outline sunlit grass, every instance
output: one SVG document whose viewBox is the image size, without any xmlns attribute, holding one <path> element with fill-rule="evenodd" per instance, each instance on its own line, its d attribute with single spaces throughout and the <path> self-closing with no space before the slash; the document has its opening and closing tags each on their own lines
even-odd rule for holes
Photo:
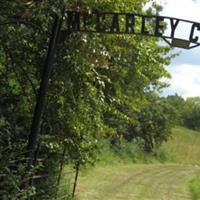
<svg viewBox="0 0 200 200">
<path fill-rule="evenodd" d="M 194 131 L 181 127 L 177 127 L 173 129 L 173 132 L 171 137 L 168 142 L 164 144 L 162 148 L 166 150 L 171 156 L 171 160 L 169 160 L 177 163 L 190 164 L 196 165 L 200 165 L 200 132 Z"/>
<path fill-rule="evenodd" d="M 192 199 L 195 200 L 199 200 L 200 198 L 200 173 L 199 175 L 195 177 L 195 178 L 191 180 L 189 184 L 191 192 L 192 192 Z"/>
<path fill-rule="evenodd" d="M 167 199 L 174 200 L 199 200 L 200 182 L 199 176 L 197 176 L 200 170 L 200 132 L 194 131 L 181 127 L 177 127 L 173 129 L 171 138 L 164 144 L 156 150 L 154 154 L 146 155 L 137 148 L 136 144 L 128 144 L 131 146 L 126 146 L 120 155 L 114 153 L 107 147 L 100 156 L 101 161 L 97 162 L 96 166 L 87 168 L 81 171 L 78 183 L 77 196 L 79 200 L 115 200 L 119 199 L 134 200 L 142 200 L 146 199 L 153 200 Z"/>
</svg>

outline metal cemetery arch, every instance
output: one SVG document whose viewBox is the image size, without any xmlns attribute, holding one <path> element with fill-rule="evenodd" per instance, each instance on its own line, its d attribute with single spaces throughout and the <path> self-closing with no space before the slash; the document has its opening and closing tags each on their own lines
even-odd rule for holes
<svg viewBox="0 0 200 200">
<path fill-rule="evenodd" d="M 45 96 L 46 96 L 49 78 L 51 73 L 53 64 L 53 60 L 55 53 L 56 49 L 56 45 L 60 38 L 64 38 L 71 32 L 99 33 L 112 34 L 126 34 L 147 36 L 160 37 L 164 39 L 169 45 L 182 48 L 189 49 L 200 46 L 200 23 L 195 22 L 176 18 L 160 16 L 153 16 L 141 15 L 129 13 L 96 12 L 86 13 L 74 11 L 66 11 L 61 18 L 56 15 L 53 27 L 52 28 L 52 34 L 50 40 L 45 63 L 38 96 L 36 104 L 27 148 L 28 152 L 29 162 L 29 167 L 33 164 L 35 151 L 37 142 L 38 132 L 40 125 L 41 118 L 42 114 L 45 104 Z M 176 37 L 177 29 L 184 23 L 189 25 L 189 31 L 185 38 Z M 167 21 L 170 26 L 170 31 L 168 35 L 165 32 L 166 25 Z M 63 26 L 64 30 L 60 30 Z"/>
<path fill-rule="evenodd" d="M 200 23 L 195 22 L 187 20 L 169 17 L 159 16 L 151 16 L 126 13 L 96 12 L 86 13 L 74 11 L 67 11 L 65 15 L 65 19 L 67 30 L 65 31 L 78 32 L 100 33 L 113 34 L 127 34 L 149 36 L 160 37 L 164 39 L 169 45 L 182 48 L 189 49 L 196 47 L 200 45 L 200 38 L 196 35 L 198 30 L 200 34 Z M 183 39 L 176 37 L 177 33 L 177 29 L 181 28 L 185 24 L 190 25 L 188 35 Z M 170 28 L 169 33 L 164 33 L 166 29 L 166 25 L 167 21 Z"/>
</svg>

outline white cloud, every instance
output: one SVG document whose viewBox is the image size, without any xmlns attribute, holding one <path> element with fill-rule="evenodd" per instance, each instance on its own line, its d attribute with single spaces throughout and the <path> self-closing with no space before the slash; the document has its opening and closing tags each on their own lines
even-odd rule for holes
<svg viewBox="0 0 200 200">
<path fill-rule="evenodd" d="M 198 22 L 200 22 L 200 17 L 199 13 L 200 7 L 200 1 L 184 0 L 157 0 L 157 2 L 160 2 L 163 6 L 163 12 L 160 14 L 162 15 L 177 18 L 193 21 Z M 188 40 L 190 34 L 192 23 L 191 23 L 180 21 L 178 26 L 175 32 L 175 37 L 184 39 Z M 168 21 L 168 27 L 167 31 L 171 33 L 170 23 Z M 200 35 L 198 31 L 195 31 L 195 35 L 198 35 L 200 38 Z"/>
<path fill-rule="evenodd" d="M 183 50 L 183 54 L 178 57 L 175 60 L 177 64 L 173 63 L 166 69 L 172 74 L 172 79 L 168 81 L 171 85 L 169 89 L 167 89 L 164 93 L 168 94 L 172 94 L 177 93 L 185 98 L 192 96 L 200 96 L 200 47 L 196 47 L 199 49 L 189 50 Z M 162 3 L 164 9 L 161 15 L 166 16 L 189 20 L 193 21 L 200 22 L 200 0 L 195 0 L 197 1 L 191 0 L 157 0 L 158 3 Z M 185 25 L 180 31 L 185 32 L 189 29 Z"/>
<path fill-rule="evenodd" d="M 157 2 L 162 4 L 164 8 L 163 12 L 161 13 L 164 15 L 190 20 L 196 21 L 200 21 L 199 8 L 200 10 L 200 1 L 184 0 L 157 0 Z"/>
<path fill-rule="evenodd" d="M 200 66 L 196 65 L 195 65 L 181 64 L 183 65 L 172 66 L 168 67 L 168 71 L 171 72 L 173 78 L 168 81 L 170 83 L 170 93 L 177 93 L 185 98 L 192 96 L 200 96 Z M 168 94 L 169 92 L 169 91 L 167 92 Z"/>
</svg>

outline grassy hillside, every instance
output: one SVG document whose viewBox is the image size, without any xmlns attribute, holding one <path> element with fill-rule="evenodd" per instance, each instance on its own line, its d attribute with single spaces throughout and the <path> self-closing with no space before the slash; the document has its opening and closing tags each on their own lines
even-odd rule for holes
<svg viewBox="0 0 200 200">
<path fill-rule="evenodd" d="M 134 158 L 133 161 L 138 163 L 127 162 L 123 163 L 118 160 L 118 158 L 116 163 L 116 157 L 111 158 L 111 154 L 107 155 L 109 159 L 104 159 L 111 162 L 109 163 L 100 163 L 95 167 L 81 174 L 78 185 L 77 192 L 78 199 L 83 200 L 122 200 L 120 199 L 129 200 L 161 200 L 159 199 L 168 200 L 198 200 L 199 187 L 198 184 L 199 177 L 195 178 L 200 171 L 200 132 L 193 131 L 180 127 L 173 128 L 172 138 L 157 151 L 156 155 L 159 160 L 166 161 L 162 165 L 159 161 L 152 157 L 148 158 L 141 154 L 143 158 L 139 160 L 138 155 L 134 155 L 137 159 Z M 142 164 L 142 162 L 148 160 L 150 164 Z M 135 147 L 132 148 L 136 150 Z"/>
<path fill-rule="evenodd" d="M 192 195 L 189 188 L 188 183 L 191 178 L 195 176 L 195 175 L 200 169 L 196 167 L 189 165 L 165 164 L 136 164 L 132 165 L 128 164 L 126 165 L 104 166 L 100 166 L 87 173 L 86 175 L 80 177 L 78 187 L 77 193 L 80 200 L 148 200 L 190 200 L 192 199 Z"/>
<path fill-rule="evenodd" d="M 173 132 L 171 137 L 168 141 L 168 142 L 164 144 L 161 148 L 165 152 L 170 155 L 168 159 L 173 162 L 185 164 L 189 164 L 198 165 L 200 166 L 200 132 L 190 130 L 186 128 L 181 127 L 177 127 L 172 130 L 172 132 Z"/>
</svg>

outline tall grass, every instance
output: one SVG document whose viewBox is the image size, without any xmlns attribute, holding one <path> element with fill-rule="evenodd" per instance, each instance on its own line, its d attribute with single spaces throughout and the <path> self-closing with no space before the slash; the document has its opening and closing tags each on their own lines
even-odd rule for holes
<svg viewBox="0 0 200 200">
<path fill-rule="evenodd" d="M 137 163 L 143 163 L 152 162 L 150 161 L 153 157 L 150 160 L 150 156 L 145 154 L 142 149 L 141 146 L 141 141 L 135 140 L 131 141 L 133 142 L 128 142 L 124 140 L 122 141 L 120 146 L 111 146 L 109 140 L 105 140 L 101 142 L 101 151 L 98 157 L 98 164 L 110 164 Z"/>
<path fill-rule="evenodd" d="M 153 153 L 149 154 L 144 153 L 142 149 L 142 145 L 141 141 L 137 140 L 130 142 L 123 141 L 119 147 L 113 147 L 108 140 L 101 141 L 101 150 L 98 157 L 96 165 L 101 168 L 105 167 L 105 165 L 111 165 L 106 167 L 106 169 L 112 170 L 112 165 L 115 165 L 115 167 L 123 165 L 129 166 L 135 163 L 174 163 L 181 164 L 196 165 L 200 166 L 200 132 L 194 131 L 181 127 L 175 127 L 172 131 L 172 135 L 166 143 L 156 149 Z M 193 196 L 193 200 L 200 200 L 200 175 L 196 176 L 189 184 L 190 190 Z M 81 170 L 81 175 L 86 174 L 94 169 L 92 166 L 86 166 L 86 168 L 82 167 Z"/>
<path fill-rule="evenodd" d="M 169 162 L 174 162 L 184 164 L 200 165 L 200 132 L 187 129 L 188 128 L 180 127 L 174 127 L 172 131 L 172 135 L 170 139 L 166 142 L 168 143 L 163 144 L 161 148 L 164 150 L 166 150 L 172 156 L 169 160 Z"/>
<path fill-rule="evenodd" d="M 195 178 L 191 180 L 189 184 L 190 190 L 192 194 L 192 199 L 195 200 L 200 200 L 200 173 L 199 175 L 195 177 Z"/>
<path fill-rule="evenodd" d="M 173 131 L 172 138 L 165 144 L 164 144 L 162 148 L 168 150 L 166 151 L 170 151 L 171 155 L 173 155 L 173 162 L 200 166 L 200 132 L 187 129 L 188 128 L 178 127 L 177 127 L 173 129 Z M 200 174 L 199 174 L 189 182 L 189 187 L 192 194 L 192 196 L 193 200 L 200 200 Z"/>
<path fill-rule="evenodd" d="M 153 153 L 147 155 L 142 149 L 142 141 L 138 140 L 134 140 L 131 142 L 123 141 L 119 147 L 113 147 L 108 140 L 101 141 L 101 150 L 98 156 L 98 164 L 107 164 L 112 163 L 110 164 L 123 163 L 158 163 L 156 162 L 165 163 L 178 163 L 183 164 L 200 165 L 200 132 L 190 130 L 186 128 L 180 127 L 175 127 L 172 131 L 172 135 L 166 143 L 163 143 L 163 145 L 155 149 Z"/>
<path fill-rule="evenodd" d="M 172 163 L 183 164 L 196 165 L 200 166 L 200 132 L 187 129 L 183 127 L 175 127 L 172 131 L 172 135 L 166 143 L 156 149 L 153 154 L 146 154 L 142 151 L 140 142 L 136 141 L 131 142 L 127 142 L 123 141 L 120 148 L 110 148 L 109 143 L 105 141 L 102 145 L 102 151 L 99 158 L 101 163 L 107 164 L 112 163 L 126 163 L 130 162 L 137 163 L 153 163 L 157 162 L 164 163 Z M 200 174 L 190 181 L 189 185 L 193 200 L 200 200 Z"/>
</svg>

